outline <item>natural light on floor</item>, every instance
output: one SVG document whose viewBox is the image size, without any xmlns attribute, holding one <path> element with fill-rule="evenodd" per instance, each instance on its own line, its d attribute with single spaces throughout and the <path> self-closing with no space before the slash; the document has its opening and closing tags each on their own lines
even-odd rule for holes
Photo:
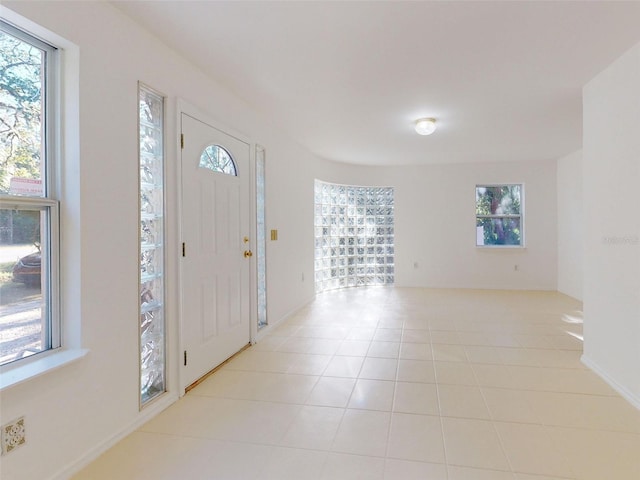
<svg viewBox="0 0 640 480">
<path fill-rule="evenodd" d="M 421 480 L 576 480 L 629 480 L 638 478 L 640 466 L 640 413 L 580 362 L 582 325 L 576 322 L 567 336 L 565 318 L 581 308 L 579 302 L 558 293 L 370 287 L 320 293 L 314 301 L 272 329 L 260 342 L 240 354 L 163 413 L 131 434 L 77 475 L 74 480 L 165 478 L 316 480 L 356 479 Z"/>
</svg>

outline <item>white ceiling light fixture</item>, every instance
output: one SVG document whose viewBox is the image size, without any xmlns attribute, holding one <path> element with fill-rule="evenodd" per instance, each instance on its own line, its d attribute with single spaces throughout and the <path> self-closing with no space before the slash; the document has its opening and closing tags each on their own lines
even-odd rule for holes
<svg viewBox="0 0 640 480">
<path fill-rule="evenodd" d="M 436 129 L 436 118 L 423 118 L 416 121 L 415 128 L 416 132 L 421 135 L 431 135 Z"/>
</svg>

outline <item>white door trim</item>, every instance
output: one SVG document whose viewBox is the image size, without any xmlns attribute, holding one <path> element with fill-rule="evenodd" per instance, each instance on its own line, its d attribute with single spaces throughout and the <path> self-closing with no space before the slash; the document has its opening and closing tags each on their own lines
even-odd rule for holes
<svg viewBox="0 0 640 480">
<path fill-rule="evenodd" d="M 183 304 L 182 288 L 184 283 L 181 256 L 181 249 L 183 236 L 182 227 L 183 223 L 182 212 L 182 171 L 181 167 L 182 157 L 181 137 L 182 129 L 182 115 L 185 114 L 203 121 L 220 131 L 249 145 L 250 185 L 249 211 L 250 219 L 250 237 L 249 247 L 252 251 L 256 252 L 256 211 L 255 158 L 256 144 L 250 137 L 228 126 L 197 107 L 181 98 L 177 98 L 176 109 L 176 144 L 176 212 L 177 218 L 175 223 L 178 231 L 178 248 L 175 253 L 178 258 L 176 293 L 176 298 L 178 316 L 177 327 L 177 338 L 174 364 L 178 374 L 178 393 L 180 397 L 184 396 L 186 386 L 182 368 L 184 345 L 182 334 L 184 309 Z M 250 262 L 250 283 L 249 287 L 250 301 L 250 343 L 255 344 L 257 335 L 257 270 L 255 257 L 251 257 Z"/>
</svg>

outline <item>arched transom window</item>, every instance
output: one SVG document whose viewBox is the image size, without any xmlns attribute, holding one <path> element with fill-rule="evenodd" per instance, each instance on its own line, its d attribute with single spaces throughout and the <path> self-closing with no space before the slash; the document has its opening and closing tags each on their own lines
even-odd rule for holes
<svg viewBox="0 0 640 480">
<path fill-rule="evenodd" d="M 229 152 L 221 146 L 217 145 L 208 145 L 203 151 L 200 158 L 199 167 L 209 169 L 215 172 L 236 176 L 237 176 L 237 171 L 236 166 Z"/>
</svg>

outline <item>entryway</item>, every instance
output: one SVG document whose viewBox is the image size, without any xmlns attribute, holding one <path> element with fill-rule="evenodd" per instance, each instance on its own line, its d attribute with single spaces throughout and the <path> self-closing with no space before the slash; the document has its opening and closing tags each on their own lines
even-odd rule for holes
<svg viewBox="0 0 640 480">
<path fill-rule="evenodd" d="M 181 300 L 181 321 L 182 369 L 180 373 L 180 387 L 181 391 L 193 383 L 240 350 L 250 342 L 250 260 L 252 255 L 250 237 L 250 144 L 221 130 L 207 121 L 183 112 L 181 116 L 182 149 L 181 162 L 182 199 L 181 210 L 182 227 Z"/>
</svg>

